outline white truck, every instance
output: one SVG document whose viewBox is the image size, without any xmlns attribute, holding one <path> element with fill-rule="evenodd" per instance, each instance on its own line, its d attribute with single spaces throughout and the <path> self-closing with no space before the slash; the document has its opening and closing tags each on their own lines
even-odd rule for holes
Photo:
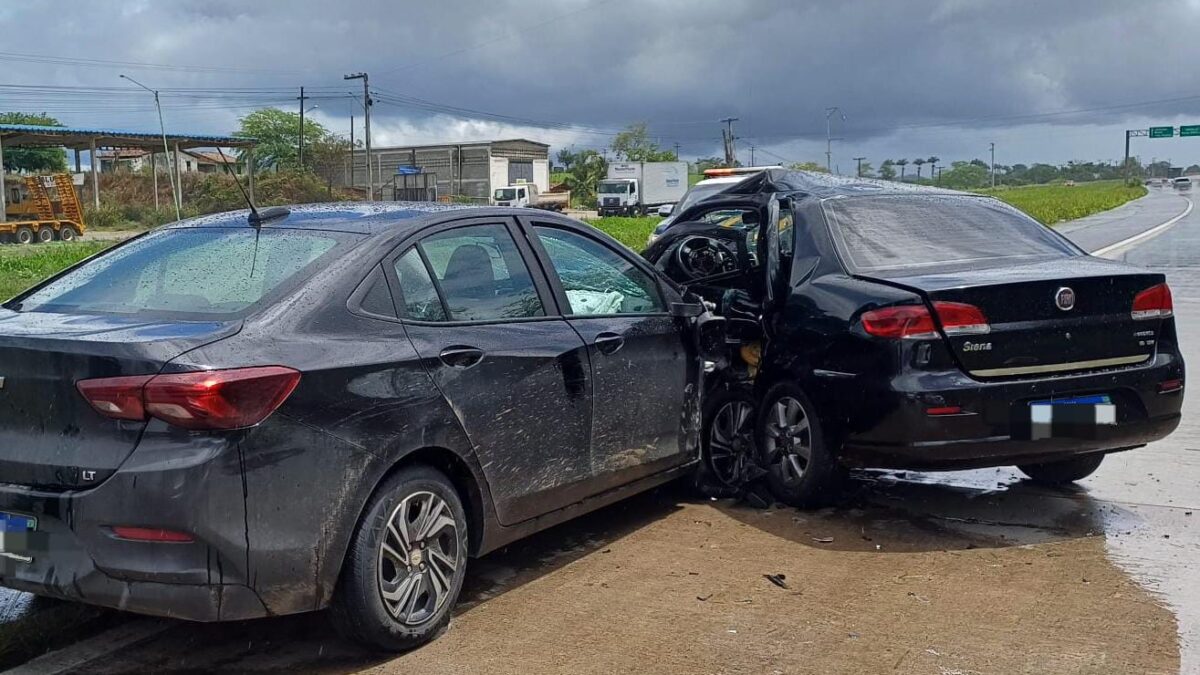
<svg viewBox="0 0 1200 675">
<path fill-rule="evenodd" d="M 597 202 L 599 215 L 645 215 L 658 206 L 678 202 L 688 190 L 688 166 L 686 162 L 614 162 L 609 165 L 607 178 L 599 183 L 597 189 Z"/>
<path fill-rule="evenodd" d="M 555 211 L 561 211 L 570 205 L 570 192 L 540 192 L 536 184 L 532 183 L 520 183 L 496 188 L 493 193 L 491 201 L 493 205 L 501 206 L 524 207 Z"/>
</svg>

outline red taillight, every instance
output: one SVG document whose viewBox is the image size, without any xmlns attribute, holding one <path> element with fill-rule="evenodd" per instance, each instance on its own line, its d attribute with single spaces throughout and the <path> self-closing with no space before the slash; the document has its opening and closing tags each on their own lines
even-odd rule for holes
<svg viewBox="0 0 1200 675">
<path fill-rule="evenodd" d="M 110 529 L 117 538 L 126 540 L 161 543 L 189 543 L 194 541 L 194 537 L 187 533 L 156 528 L 125 526 L 112 526 Z"/>
<path fill-rule="evenodd" d="M 870 335 L 887 338 L 924 339 L 932 338 L 937 335 L 932 313 L 923 305 L 899 305 L 865 312 L 862 317 L 863 329 Z M 986 317 L 980 309 L 972 305 L 962 303 L 938 301 L 933 304 L 946 335 L 955 335 L 987 333 L 990 329 Z"/>
<path fill-rule="evenodd" d="M 116 419 L 144 420 L 150 415 L 170 424 L 189 429 L 224 430 L 253 426 L 261 422 L 282 404 L 297 386 L 301 374 L 293 369 L 277 366 L 269 366 L 146 376 L 110 378 L 80 381 L 76 386 L 97 412 Z"/>
<path fill-rule="evenodd" d="M 959 406 L 941 406 L 939 407 L 935 407 L 927 408 L 926 414 L 930 416 L 953 416 L 963 414 L 963 409 Z"/>
<path fill-rule="evenodd" d="M 1169 287 L 1165 282 L 1151 287 L 1137 294 L 1134 299 L 1131 316 L 1135 320 L 1141 320 L 1172 317 L 1173 313 L 1173 300 Z"/>
</svg>

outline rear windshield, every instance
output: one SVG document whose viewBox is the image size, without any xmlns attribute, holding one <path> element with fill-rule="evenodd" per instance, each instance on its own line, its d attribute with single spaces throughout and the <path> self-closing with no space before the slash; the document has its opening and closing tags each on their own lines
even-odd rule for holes
<svg viewBox="0 0 1200 675">
<path fill-rule="evenodd" d="M 855 272 L 946 267 L 978 267 L 1077 256 L 1080 252 L 1046 227 L 1017 210 L 993 199 L 947 195 L 901 195 L 830 199 L 823 202 L 826 216 L 844 262 Z"/>
<path fill-rule="evenodd" d="M 9 307 L 20 311 L 66 313 L 100 313 L 186 319 L 238 318 L 272 293 L 304 279 L 356 239 L 356 235 L 319 231 L 262 229 L 261 234 L 248 228 L 195 228 L 158 230 L 107 252 L 43 286 Z"/>
</svg>

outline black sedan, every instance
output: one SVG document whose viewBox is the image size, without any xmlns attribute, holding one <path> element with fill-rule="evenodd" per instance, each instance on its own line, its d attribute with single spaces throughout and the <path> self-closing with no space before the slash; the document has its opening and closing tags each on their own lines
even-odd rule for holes
<svg viewBox="0 0 1200 675">
<path fill-rule="evenodd" d="M 1106 453 L 1134 448 L 1169 435 L 1179 423 L 1185 375 L 1174 322 L 1171 292 L 1162 274 L 1091 256 L 1016 209 L 991 198 L 899 184 L 771 170 L 689 207 L 644 254 L 665 272 L 717 305 L 739 343 L 739 358 L 710 398 L 705 417 L 706 458 L 715 477 L 732 484 L 764 471 L 778 498 L 802 507 L 827 503 L 835 494 L 847 467 L 946 469 L 1015 465 L 1034 480 L 1052 483 L 1075 481 L 1096 471 Z"/>
<path fill-rule="evenodd" d="M 445 625 L 463 580 L 467 558 L 687 472 L 699 459 L 701 362 L 695 337 L 711 322 L 645 261 L 592 228 L 559 216 L 525 210 L 402 204 L 389 207 L 315 206 L 268 214 L 253 228 L 244 212 L 201 218 L 155 230 L 92 258 L 4 304 L 0 312 L 0 585 L 36 594 L 197 621 L 244 619 L 332 608 L 337 625 L 346 635 L 379 647 L 399 650 L 427 640 Z"/>
</svg>

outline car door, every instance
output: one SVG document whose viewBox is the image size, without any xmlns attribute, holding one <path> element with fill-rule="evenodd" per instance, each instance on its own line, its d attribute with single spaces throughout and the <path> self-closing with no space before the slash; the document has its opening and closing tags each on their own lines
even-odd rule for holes
<svg viewBox="0 0 1200 675">
<path fill-rule="evenodd" d="M 691 337 L 682 321 L 672 318 L 658 280 L 632 252 L 624 251 L 580 227 L 553 220 L 529 219 L 528 230 L 564 314 L 588 346 L 593 378 L 593 410 L 591 464 L 599 488 L 611 487 L 684 462 L 695 456 L 694 440 L 689 433 L 690 416 L 698 404 L 695 380 L 700 365 L 689 346 Z"/>
<path fill-rule="evenodd" d="M 558 313 L 544 277 L 527 263 L 530 253 L 522 237 L 514 238 L 514 221 L 500 217 L 454 221 L 422 233 L 420 240 L 403 246 L 386 266 L 391 274 L 408 336 L 437 386 L 456 413 L 475 450 L 492 493 L 500 523 L 509 525 L 559 508 L 579 499 L 591 476 L 589 453 L 592 413 L 588 352 L 580 336 Z"/>
</svg>

